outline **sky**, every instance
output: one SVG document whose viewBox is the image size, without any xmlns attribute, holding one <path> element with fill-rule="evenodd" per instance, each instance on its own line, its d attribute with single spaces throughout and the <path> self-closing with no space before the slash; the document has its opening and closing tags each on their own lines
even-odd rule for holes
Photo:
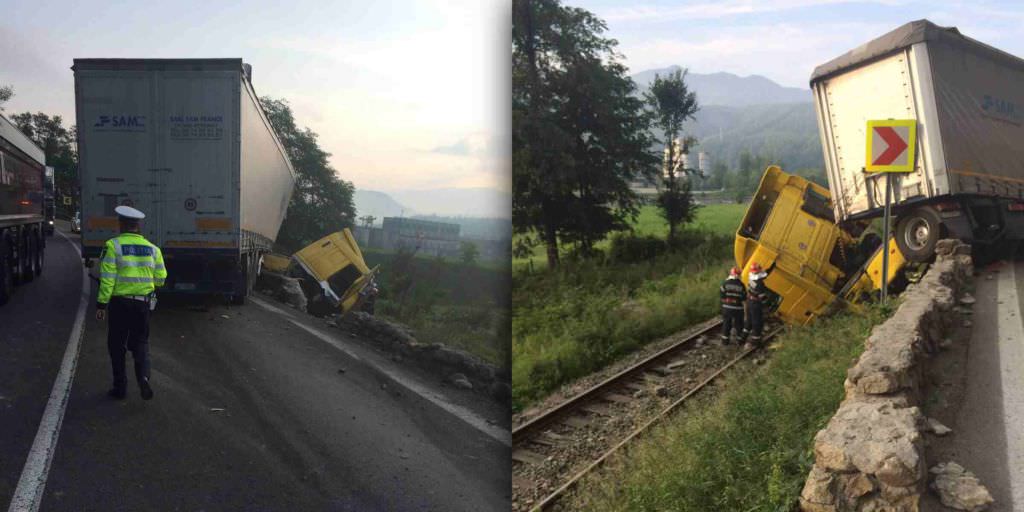
<svg viewBox="0 0 1024 512">
<path fill-rule="evenodd" d="M 253 86 L 259 95 L 289 100 L 298 124 L 313 129 L 339 175 L 361 189 L 386 191 L 449 188 L 489 188 L 510 191 L 510 116 L 509 111 L 511 14 L 508 0 L 419 0 L 397 1 L 252 0 L 245 2 L 198 0 L 163 2 L 64 0 L 0 0 L 0 85 L 12 85 L 16 96 L 4 106 L 7 115 L 27 111 L 57 114 L 74 124 L 73 58 L 241 58 L 253 67 Z"/>
<path fill-rule="evenodd" d="M 693 1 L 609 0 L 563 0 L 566 5 L 587 9 L 606 21 L 609 30 L 606 35 L 619 41 L 619 50 L 632 73 L 679 64 L 696 73 L 729 72 L 742 76 L 762 75 L 784 86 L 806 88 L 813 68 L 908 22 L 924 18 L 942 26 L 956 26 L 964 35 L 1024 58 L 1024 2 L 902 0 L 855 1 L 833 0 L 697 0 Z"/>
</svg>

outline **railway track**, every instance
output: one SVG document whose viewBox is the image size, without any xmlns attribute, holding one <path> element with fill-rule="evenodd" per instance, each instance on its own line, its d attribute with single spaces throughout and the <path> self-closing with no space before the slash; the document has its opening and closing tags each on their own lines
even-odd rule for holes
<svg viewBox="0 0 1024 512">
<path fill-rule="evenodd" d="M 699 363 L 707 354 L 696 354 L 694 350 L 710 346 L 701 341 L 718 335 L 721 321 L 714 321 L 706 324 L 686 337 L 606 379 L 513 429 L 513 463 L 540 467 L 550 463 L 564 451 L 593 440 L 602 427 L 618 420 L 630 428 L 614 429 L 603 444 L 605 449 L 591 450 L 596 456 L 580 468 L 555 478 L 559 481 L 540 486 L 544 493 L 528 502 L 527 508 L 520 502 L 516 510 L 542 511 L 550 509 L 587 474 L 601 465 L 610 457 L 686 401 L 735 364 L 757 350 L 735 347 L 719 347 L 715 364 L 694 367 L 694 358 Z M 642 414 L 638 426 L 621 417 L 633 415 L 652 388 L 659 398 L 671 400 L 667 406 L 660 405 L 652 414 Z M 782 326 L 768 326 L 766 342 L 782 330 Z"/>
</svg>

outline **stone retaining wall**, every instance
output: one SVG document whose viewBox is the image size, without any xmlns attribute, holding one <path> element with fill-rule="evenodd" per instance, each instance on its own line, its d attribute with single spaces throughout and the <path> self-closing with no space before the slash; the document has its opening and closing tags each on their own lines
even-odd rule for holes
<svg viewBox="0 0 1024 512">
<path fill-rule="evenodd" d="M 814 443 L 815 461 L 800 497 L 800 510 L 812 512 L 867 511 L 871 510 L 916 511 L 927 481 L 927 468 L 921 431 L 926 423 L 918 407 L 922 382 L 922 358 L 936 351 L 943 338 L 954 329 L 956 299 L 970 282 L 972 271 L 970 247 L 956 240 L 941 240 L 936 249 L 937 259 L 920 282 L 910 285 L 901 297 L 901 304 L 893 316 L 873 330 L 865 344 L 865 351 L 848 371 L 845 383 L 846 397 L 825 428 L 816 435 Z"/>
</svg>

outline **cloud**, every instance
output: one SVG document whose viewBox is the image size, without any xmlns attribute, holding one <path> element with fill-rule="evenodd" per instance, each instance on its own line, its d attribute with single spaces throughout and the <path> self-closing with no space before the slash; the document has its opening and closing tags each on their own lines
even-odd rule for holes
<svg viewBox="0 0 1024 512">
<path fill-rule="evenodd" d="M 454 143 L 436 146 L 428 151 L 433 153 L 456 156 L 472 156 L 485 157 L 490 156 L 494 151 L 494 137 L 482 132 L 478 132 L 462 137 Z"/>
<path fill-rule="evenodd" d="M 904 2 L 897 0 L 828 0 L 782 0 L 768 1 L 746 0 L 727 0 L 718 2 L 709 2 L 696 4 L 665 6 L 645 6 L 641 5 L 611 9 L 597 14 L 608 22 L 645 21 L 667 21 L 713 19 L 741 15 L 776 12 L 818 6 L 855 3 L 868 3 L 890 5 L 897 5 Z"/>
<path fill-rule="evenodd" d="M 466 139 L 462 139 L 452 145 L 444 146 L 438 146 L 431 150 L 431 152 L 450 155 L 461 156 L 469 156 L 471 149 Z"/>
<path fill-rule="evenodd" d="M 627 57 L 627 63 L 632 73 L 677 64 L 699 73 L 726 71 L 742 76 L 753 74 L 765 76 L 782 85 L 805 88 L 813 68 L 872 38 L 891 30 L 895 26 L 882 22 L 842 22 L 844 23 L 812 24 L 777 23 L 754 26 L 746 25 L 723 25 L 710 29 L 689 31 L 686 39 L 665 37 L 645 38 L 635 41 L 623 40 L 619 50 Z M 792 41 L 801 41 L 798 46 Z"/>
</svg>

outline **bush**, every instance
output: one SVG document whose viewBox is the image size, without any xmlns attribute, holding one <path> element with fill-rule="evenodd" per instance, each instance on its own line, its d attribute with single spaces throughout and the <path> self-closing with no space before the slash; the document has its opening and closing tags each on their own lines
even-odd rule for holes
<svg viewBox="0 0 1024 512">
<path fill-rule="evenodd" d="M 609 252 L 609 257 L 612 262 L 621 263 L 632 263 L 651 260 L 664 253 L 668 247 L 665 241 L 652 235 L 636 235 L 632 233 L 624 232 L 613 235 Z"/>
</svg>

